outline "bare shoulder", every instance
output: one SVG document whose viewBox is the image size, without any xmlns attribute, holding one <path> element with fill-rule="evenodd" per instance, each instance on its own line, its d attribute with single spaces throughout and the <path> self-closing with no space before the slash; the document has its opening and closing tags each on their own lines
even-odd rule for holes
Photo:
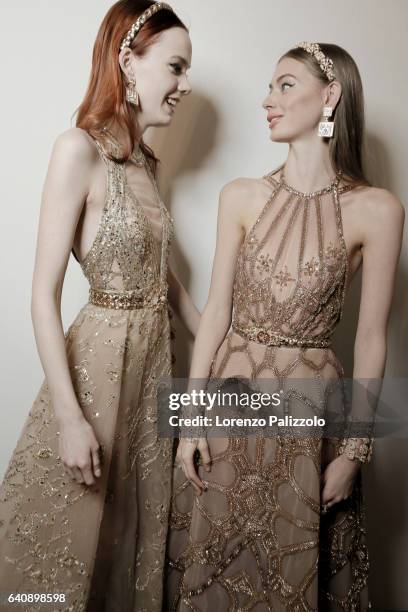
<svg viewBox="0 0 408 612">
<path fill-rule="evenodd" d="M 249 203 L 256 200 L 261 195 L 264 187 L 260 179 L 242 177 L 233 180 L 226 184 L 222 189 L 220 195 L 220 208 L 230 212 L 234 211 L 239 214 L 247 210 Z"/>
<path fill-rule="evenodd" d="M 373 235 L 378 236 L 378 233 L 394 234 L 397 235 L 401 232 L 404 224 L 405 216 L 404 206 L 396 196 L 386 189 L 374 187 L 358 187 L 352 190 L 355 214 L 361 219 L 361 225 L 364 229 L 365 238 L 368 238 Z"/>
<path fill-rule="evenodd" d="M 98 159 L 98 152 L 95 143 L 89 134 L 81 128 L 73 127 L 63 132 L 57 136 L 54 145 L 53 153 L 59 156 L 64 156 L 67 160 L 71 160 L 74 164 L 83 164 L 85 163 L 91 165 Z"/>
<path fill-rule="evenodd" d="M 60 202 L 64 199 L 70 200 L 70 207 L 74 201 L 78 207 L 83 205 L 90 193 L 96 169 L 101 162 L 97 147 L 87 132 L 79 128 L 71 128 L 58 135 L 54 143 L 50 159 L 44 190 L 46 196 L 52 195 L 52 200 Z"/>
<path fill-rule="evenodd" d="M 259 180 L 251 178 L 241 177 L 233 180 L 228 183 L 222 188 L 221 193 L 223 199 L 232 200 L 230 199 L 239 200 L 246 199 L 249 195 L 253 195 L 257 188 L 259 188 Z"/>
<path fill-rule="evenodd" d="M 376 216 L 387 215 L 391 217 L 394 215 L 404 215 L 404 208 L 400 200 L 396 196 L 386 189 L 368 186 L 366 187 L 356 187 L 353 191 L 356 202 L 359 206 L 364 208 L 364 211 L 372 213 Z"/>
</svg>

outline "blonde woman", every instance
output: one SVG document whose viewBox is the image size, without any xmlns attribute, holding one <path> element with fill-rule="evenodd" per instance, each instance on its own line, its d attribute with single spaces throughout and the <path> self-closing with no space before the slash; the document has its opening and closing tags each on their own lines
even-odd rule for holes
<svg viewBox="0 0 408 612">
<path fill-rule="evenodd" d="M 313 390 L 325 391 L 344 376 L 343 367 L 331 347 L 331 338 L 340 319 L 348 287 L 360 265 L 363 275 L 358 331 L 355 339 L 353 379 L 381 380 L 385 367 L 387 326 L 402 238 L 404 210 L 398 199 L 388 191 L 370 186 L 361 167 L 364 114 L 362 85 L 356 63 L 344 49 L 332 44 L 303 43 L 288 51 L 278 61 L 264 105 L 271 141 L 289 143 L 288 157 L 282 167 L 258 179 L 238 179 L 224 187 L 220 198 L 216 252 L 209 295 L 196 337 L 190 374 L 191 380 L 246 379 L 253 384 L 268 380 L 287 393 L 289 415 L 300 407 L 314 415 L 318 406 Z M 372 437 L 336 438 L 253 435 L 230 437 L 181 438 L 178 447 L 169 544 L 168 609 L 175 611 L 243 610 L 270 611 L 366 611 L 370 606 L 367 582 L 369 567 L 359 466 L 371 459 Z M 198 449 L 201 460 L 197 471 L 193 458 Z"/>
</svg>

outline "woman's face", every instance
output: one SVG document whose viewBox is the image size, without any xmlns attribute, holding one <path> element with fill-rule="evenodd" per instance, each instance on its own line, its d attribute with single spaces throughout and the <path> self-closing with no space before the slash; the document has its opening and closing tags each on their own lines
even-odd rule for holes
<svg viewBox="0 0 408 612">
<path fill-rule="evenodd" d="M 169 124 L 181 98 L 192 91 L 186 73 L 191 65 L 192 46 L 188 32 L 182 27 L 173 27 L 162 32 L 157 39 L 148 49 L 143 57 L 139 57 L 129 52 L 128 61 L 124 63 L 125 75 L 130 76 L 129 72 L 133 72 L 136 83 L 136 88 L 139 95 L 139 109 L 138 120 L 142 130 L 149 126 L 165 126 Z"/>
<path fill-rule="evenodd" d="M 271 91 L 261 106 L 267 111 L 267 119 L 270 131 L 270 140 L 278 142 L 290 142 L 317 134 L 317 127 L 322 115 L 323 107 L 330 104 L 330 95 L 328 98 L 328 87 L 324 86 L 308 69 L 303 63 L 292 58 L 284 58 L 278 64 L 269 87 Z"/>
</svg>

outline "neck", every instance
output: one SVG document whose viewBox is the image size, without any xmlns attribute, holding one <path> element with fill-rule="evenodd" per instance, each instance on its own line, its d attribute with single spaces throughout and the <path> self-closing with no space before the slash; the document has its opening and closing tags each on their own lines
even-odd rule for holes
<svg viewBox="0 0 408 612">
<path fill-rule="evenodd" d="M 116 141 L 123 146 L 123 145 L 127 140 L 128 137 L 126 133 L 117 126 L 113 124 L 113 125 L 108 127 L 108 133 L 111 134 Z M 142 139 L 145 130 L 140 131 L 140 126 L 138 126 L 140 133 L 140 137 L 135 140 L 134 151 L 138 151 L 140 147 L 140 143 Z"/>
<path fill-rule="evenodd" d="M 328 144 L 321 139 L 317 142 L 313 135 L 313 143 L 306 141 L 290 143 L 288 156 L 284 168 L 286 183 L 301 192 L 312 192 L 317 191 L 327 186 L 332 181 L 336 174 L 331 162 Z"/>
</svg>

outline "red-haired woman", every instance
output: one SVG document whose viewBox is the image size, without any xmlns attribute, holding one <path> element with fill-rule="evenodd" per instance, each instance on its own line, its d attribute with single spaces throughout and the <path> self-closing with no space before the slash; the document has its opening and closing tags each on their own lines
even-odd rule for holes
<svg viewBox="0 0 408 612">
<path fill-rule="evenodd" d="M 170 492 L 172 452 L 170 440 L 158 439 L 156 432 L 156 380 L 171 373 L 170 329 L 168 299 L 194 335 L 200 315 L 175 275 L 167 267 L 173 227 L 171 218 L 159 196 L 155 180 L 156 159 L 141 137 L 148 126 L 168 126 L 182 97 L 191 92 L 186 73 L 191 63 L 191 41 L 184 25 L 168 5 L 147 0 L 121 0 L 110 8 L 102 23 L 94 46 L 92 72 L 86 96 L 79 109 L 76 125 L 56 138 L 43 193 L 33 287 L 32 314 L 38 348 L 46 378 L 28 416 L 0 489 L 0 592 L 26 595 L 18 598 L 28 610 L 50 609 L 79 610 L 161 610 L 162 580 Z M 62 286 L 71 248 L 90 284 L 90 298 L 64 336 L 60 310 Z"/>
<path fill-rule="evenodd" d="M 217 244 L 209 297 L 202 316 L 192 357 L 191 379 L 210 379 L 215 385 L 247 379 L 249 388 L 276 392 L 284 400 L 276 411 L 279 416 L 325 417 L 330 411 L 339 423 L 343 416 L 343 368 L 330 346 L 332 335 L 341 317 L 347 288 L 359 267 L 364 266 L 358 329 L 355 342 L 351 417 L 365 429 L 322 439 L 319 429 L 302 437 L 300 428 L 270 437 L 262 429 L 257 436 L 216 437 L 211 427 L 207 437 L 180 440 L 177 456 L 181 469 L 176 470 L 169 543 L 169 609 L 180 611 L 238 610 L 275 611 L 367 611 L 370 607 L 367 585 L 369 567 L 359 466 L 370 459 L 372 448 L 372 403 L 384 372 L 386 357 L 386 334 L 402 237 L 404 210 L 400 201 L 388 191 L 370 186 L 363 172 L 361 159 L 364 119 L 363 91 L 357 65 L 346 51 L 332 44 L 301 43 L 279 60 L 264 103 L 271 140 L 290 144 L 285 165 L 259 179 L 237 179 L 223 189 L 220 200 Z M 202 454 L 197 475 L 193 458 L 196 449 Z"/>
</svg>

